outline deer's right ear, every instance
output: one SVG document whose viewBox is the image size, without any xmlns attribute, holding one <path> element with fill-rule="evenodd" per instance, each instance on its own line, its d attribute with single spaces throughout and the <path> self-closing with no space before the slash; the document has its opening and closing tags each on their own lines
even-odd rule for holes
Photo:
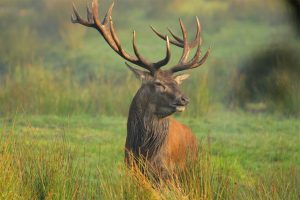
<svg viewBox="0 0 300 200">
<path fill-rule="evenodd" d="M 149 72 L 144 71 L 140 70 L 137 69 L 132 67 L 127 63 L 125 63 L 130 70 L 134 73 L 135 77 L 142 81 L 144 81 L 148 80 L 150 75 Z"/>
<path fill-rule="evenodd" d="M 191 75 L 188 74 L 182 74 L 175 76 L 175 78 L 174 78 L 178 85 L 179 85 Z"/>
</svg>

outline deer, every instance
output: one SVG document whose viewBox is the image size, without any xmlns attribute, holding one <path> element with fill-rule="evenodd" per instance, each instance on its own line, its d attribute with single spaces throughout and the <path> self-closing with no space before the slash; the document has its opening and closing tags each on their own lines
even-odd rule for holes
<svg viewBox="0 0 300 200">
<path fill-rule="evenodd" d="M 133 30 L 133 40 L 132 42 L 134 54 L 130 54 L 123 48 L 115 30 L 112 18 L 112 14 L 114 1 L 109 7 L 102 22 L 99 18 L 98 9 L 98 0 L 92 0 L 92 7 L 87 6 L 87 19 L 82 18 L 73 3 L 73 13 L 71 17 L 71 22 L 96 29 L 112 49 L 120 56 L 127 61 L 125 64 L 141 82 L 141 85 L 134 97 L 130 105 L 127 123 L 127 133 L 125 145 L 125 163 L 130 167 L 140 159 L 145 160 L 155 171 L 159 176 L 165 177 L 176 168 L 183 169 L 187 166 L 188 157 L 197 158 L 198 152 L 198 147 L 196 138 L 190 128 L 170 116 L 176 112 L 183 112 L 189 102 L 189 98 L 180 90 L 180 84 L 190 76 L 187 74 L 175 74 L 178 72 L 193 69 L 203 65 L 209 56 L 210 47 L 202 58 L 201 53 L 201 47 L 202 43 L 200 22 L 196 16 L 196 25 L 197 29 L 195 39 L 191 42 L 189 42 L 187 30 L 182 20 L 178 19 L 183 37 L 178 36 L 170 29 L 168 29 L 173 38 L 170 39 L 167 35 L 163 35 L 151 26 L 152 31 L 165 42 L 166 48 L 166 55 L 160 60 L 153 63 L 140 54 L 136 44 L 136 32 Z M 166 70 L 162 70 L 162 67 L 168 64 L 171 57 L 170 44 L 182 48 L 182 54 L 177 64 Z M 189 60 L 189 53 L 197 47 L 193 57 Z M 128 63 L 144 68 L 140 69 L 133 67 Z"/>
</svg>

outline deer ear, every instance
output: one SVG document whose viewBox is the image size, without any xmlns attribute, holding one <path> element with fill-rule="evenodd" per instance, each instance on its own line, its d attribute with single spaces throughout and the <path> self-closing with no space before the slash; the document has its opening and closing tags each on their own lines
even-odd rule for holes
<svg viewBox="0 0 300 200">
<path fill-rule="evenodd" d="M 149 72 L 144 71 L 140 70 L 137 69 L 132 67 L 127 63 L 125 63 L 129 69 L 133 72 L 136 78 L 143 81 L 148 80 L 149 76 L 150 76 Z"/>
<path fill-rule="evenodd" d="M 188 74 L 182 74 L 175 76 L 175 78 L 174 78 L 178 85 L 179 85 L 191 75 Z"/>
</svg>

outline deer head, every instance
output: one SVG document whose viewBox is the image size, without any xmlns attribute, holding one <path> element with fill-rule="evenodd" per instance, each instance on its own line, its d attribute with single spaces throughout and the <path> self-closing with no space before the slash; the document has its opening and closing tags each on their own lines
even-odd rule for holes
<svg viewBox="0 0 300 200">
<path fill-rule="evenodd" d="M 180 90 L 179 86 L 189 75 L 185 74 L 177 75 L 175 73 L 182 71 L 199 67 L 205 62 L 209 54 L 210 48 L 201 59 L 201 45 L 202 41 L 201 36 L 201 27 L 198 19 L 196 16 L 196 22 L 197 30 L 195 38 L 192 42 L 189 43 L 187 31 L 181 19 L 179 21 L 182 33 L 182 38 L 176 35 L 169 29 L 168 30 L 174 39 L 169 39 L 169 37 L 161 34 L 151 26 L 151 28 L 157 36 L 166 41 L 166 54 L 164 58 L 156 62 L 151 62 L 145 59 L 139 52 L 136 43 L 136 34 L 134 30 L 133 35 L 133 45 L 134 55 L 131 55 L 124 50 L 116 34 L 113 23 L 112 14 L 114 3 L 112 3 L 102 21 L 99 20 L 98 13 L 98 0 L 92 0 L 92 8 L 87 7 L 87 20 L 83 19 L 79 14 L 73 3 L 74 14 L 71 19 L 73 23 L 78 23 L 85 26 L 95 28 L 103 37 L 109 45 L 116 53 L 127 61 L 143 68 L 146 70 L 140 70 L 131 66 L 126 62 L 127 67 L 133 72 L 138 79 L 142 80 L 142 85 L 138 92 L 147 103 L 148 111 L 159 117 L 166 117 L 177 111 L 183 111 L 190 100 Z M 168 64 L 171 56 L 170 47 L 170 43 L 183 49 L 183 50 L 179 63 L 169 69 L 163 71 L 161 68 Z M 196 53 L 192 59 L 188 59 L 190 51 L 195 48 L 197 47 Z"/>
</svg>

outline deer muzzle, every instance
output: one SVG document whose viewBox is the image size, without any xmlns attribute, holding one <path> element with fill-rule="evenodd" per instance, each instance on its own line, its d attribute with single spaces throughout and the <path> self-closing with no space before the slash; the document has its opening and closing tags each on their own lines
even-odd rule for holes
<svg viewBox="0 0 300 200">
<path fill-rule="evenodd" d="M 176 100 L 176 103 L 173 104 L 177 112 L 183 112 L 188 104 L 189 102 L 189 98 L 187 96 L 183 95 Z"/>
</svg>

